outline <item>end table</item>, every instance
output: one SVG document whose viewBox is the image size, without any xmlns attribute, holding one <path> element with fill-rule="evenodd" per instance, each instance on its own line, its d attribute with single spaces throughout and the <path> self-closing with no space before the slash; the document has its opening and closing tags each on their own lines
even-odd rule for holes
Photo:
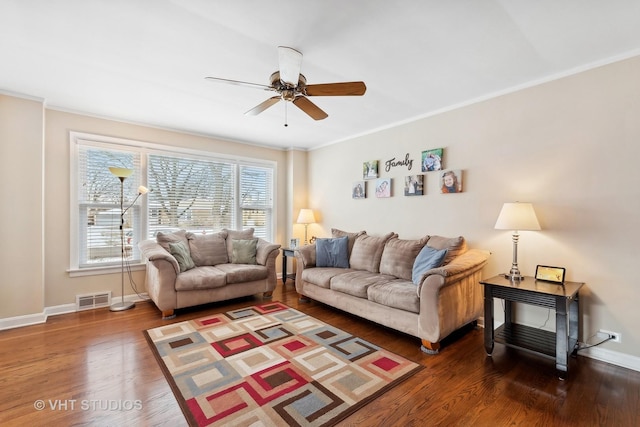
<svg viewBox="0 0 640 427">
<path fill-rule="evenodd" d="M 565 379 L 568 372 L 568 362 L 570 354 L 577 348 L 579 332 L 579 290 L 585 284 L 578 282 L 566 282 L 559 284 L 546 282 L 530 277 L 514 281 L 499 275 L 479 282 L 484 286 L 484 318 L 485 322 L 484 337 L 484 344 L 487 355 L 491 356 L 494 346 L 494 340 L 509 346 L 532 352 L 555 359 L 556 369 L 561 379 Z M 556 329 L 555 333 L 541 329 L 515 323 L 512 318 L 512 301 L 554 309 L 556 313 Z M 494 298 L 504 299 L 505 323 L 494 331 L 493 304 Z"/>
<path fill-rule="evenodd" d="M 292 274 L 287 274 L 287 257 L 294 257 L 295 255 L 295 249 L 291 248 L 281 248 L 282 252 L 282 278 L 283 286 L 286 282 L 287 278 L 295 279 L 295 272 Z"/>
</svg>

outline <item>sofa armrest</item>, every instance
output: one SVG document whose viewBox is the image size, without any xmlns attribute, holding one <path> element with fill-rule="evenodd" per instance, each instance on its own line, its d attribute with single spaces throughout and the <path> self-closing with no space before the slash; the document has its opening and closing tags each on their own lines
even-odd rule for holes
<svg viewBox="0 0 640 427">
<path fill-rule="evenodd" d="M 266 265 L 271 255 L 274 259 L 277 257 L 279 251 L 278 251 L 281 246 L 280 244 L 271 243 L 259 237 L 256 250 L 256 262 L 261 265 Z M 275 251 L 275 257 L 273 254 Z"/>
<path fill-rule="evenodd" d="M 150 261 L 155 261 L 164 260 L 168 262 L 172 265 L 175 270 L 176 275 L 180 273 L 180 268 L 178 263 L 176 259 L 166 250 L 154 240 L 147 240 L 141 241 L 138 245 L 139 248 L 143 257 Z"/>
<path fill-rule="evenodd" d="M 483 267 L 487 264 L 490 252 L 475 249 L 471 249 L 452 260 L 449 264 L 429 270 L 424 275 L 417 289 L 420 300 L 419 331 L 420 337 L 435 344 L 455 330 L 481 317 L 483 312 L 483 289 L 479 283 L 481 279 Z"/>
<path fill-rule="evenodd" d="M 422 285 L 427 277 L 434 275 L 438 275 L 445 278 L 443 285 L 454 282 L 460 278 L 467 276 L 483 268 L 486 264 L 490 255 L 489 252 L 476 249 L 471 249 L 455 258 L 448 264 L 426 271 L 422 277 L 420 285 Z"/>
<path fill-rule="evenodd" d="M 300 247 L 295 250 L 295 256 L 297 261 L 297 265 L 303 269 L 308 268 L 315 267 L 316 259 L 316 248 L 315 244 L 309 244 Z"/>
</svg>

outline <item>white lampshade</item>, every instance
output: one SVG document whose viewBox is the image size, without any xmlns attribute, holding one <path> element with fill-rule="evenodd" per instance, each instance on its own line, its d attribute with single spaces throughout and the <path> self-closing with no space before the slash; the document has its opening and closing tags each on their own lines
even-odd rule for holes
<svg viewBox="0 0 640 427">
<path fill-rule="evenodd" d="M 141 186 L 138 187 L 138 194 L 141 195 L 147 194 L 150 191 L 146 187 L 141 185 Z"/>
<path fill-rule="evenodd" d="M 133 172 L 133 170 L 131 169 L 116 167 L 109 167 L 110 172 L 117 177 L 122 178 L 126 178 L 130 176 Z"/>
<path fill-rule="evenodd" d="M 298 217 L 296 222 L 299 224 L 311 224 L 316 222 L 313 211 L 310 209 L 301 209 Z"/>
<path fill-rule="evenodd" d="M 531 203 L 522 203 L 516 202 L 514 203 L 504 203 L 494 228 L 496 229 L 513 230 L 542 230 L 537 219 L 535 212 Z"/>
</svg>

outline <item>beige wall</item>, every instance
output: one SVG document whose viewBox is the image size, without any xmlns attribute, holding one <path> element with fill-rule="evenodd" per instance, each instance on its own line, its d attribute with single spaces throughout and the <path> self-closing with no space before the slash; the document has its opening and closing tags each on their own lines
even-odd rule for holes
<svg viewBox="0 0 640 427">
<path fill-rule="evenodd" d="M 521 232 L 519 262 L 523 274 L 533 275 L 537 264 L 566 267 L 568 280 L 587 282 L 582 297 L 582 340 L 586 340 L 600 328 L 622 333 L 622 344 L 606 343 L 604 348 L 640 357 L 640 318 L 636 244 L 640 239 L 640 81 L 640 58 L 634 58 L 386 130 L 309 152 L 309 199 L 311 207 L 321 213 L 320 231 L 328 236 L 331 226 L 351 231 L 364 229 L 373 234 L 395 231 L 403 238 L 414 238 L 428 234 L 465 235 L 471 246 L 492 251 L 491 261 L 484 273 L 485 278 L 508 270 L 511 263 L 511 232 L 493 229 L 502 204 L 511 201 L 533 202 L 543 230 L 539 232 Z M 445 167 L 464 170 L 464 193 L 443 195 L 439 190 L 438 173 L 426 173 L 426 196 L 404 197 L 402 180 L 405 175 L 418 173 L 421 150 L 445 147 Z M 368 183 L 366 200 L 351 200 L 350 183 L 361 179 L 362 161 L 373 160 L 403 159 L 407 152 L 414 161 L 412 171 L 399 167 L 385 173 L 382 165 L 381 177 L 393 177 L 393 198 L 375 199 L 372 182 Z M 519 307 L 518 319 L 535 327 L 545 324 L 549 311 L 537 308 Z M 546 327 L 553 326 L 555 318 L 552 312 Z"/>
<path fill-rule="evenodd" d="M 12 317 L 42 313 L 44 300 L 44 260 L 43 247 L 44 237 L 43 220 L 44 216 L 43 195 L 44 153 L 43 130 L 44 110 L 41 101 L 16 98 L 0 94 L 0 222 L 2 226 L 2 247 L 0 257 L 0 317 Z"/>
</svg>

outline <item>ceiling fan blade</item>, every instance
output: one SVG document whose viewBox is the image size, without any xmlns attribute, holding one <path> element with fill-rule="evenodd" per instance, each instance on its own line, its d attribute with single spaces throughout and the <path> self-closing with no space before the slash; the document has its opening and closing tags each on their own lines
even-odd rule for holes
<svg viewBox="0 0 640 427">
<path fill-rule="evenodd" d="M 300 73 L 302 58 L 302 53 L 292 48 L 283 46 L 278 46 L 279 68 L 280 74 L 280 78 L 283 82 L 292 87 L 297 87 Z"/>
<path fill-rule="evenodd" d="M 315 84 L 306 86 L 303 93 L 308 96 L 362 96 L 366 91 L 366 86 L 364 82 L 360 81 L 354 82 L 331 83 L 323 84 Z"/>
<path fill-rule="evenodd" d="M 271 90 L 271 91 L 275 90 L 273 87 L 265 85 L 253 83 L 234 80 L 220 78 L 214 77 L 205 77 L 205 79 L 210 81 L 231 84 L 241 86 L 249 87 L 266 90 Z"/>
<path fill-rule="evenodd" d="M 245 113 L 245 115 L 256 115 L 262 112 L 268 108 L 275 104 L 281 100 L 281 96 L 274 96 L 264 101 L 255 107 Z"/>
<path fill-rule="evenodd" d="M 294 106 L 295 105 L 315 120 L 320 120 L 324 119 L 329 116 L 321 109 L 307 98 L 303 96 L 297 96 L 293 101 Z"/>
</svg>

